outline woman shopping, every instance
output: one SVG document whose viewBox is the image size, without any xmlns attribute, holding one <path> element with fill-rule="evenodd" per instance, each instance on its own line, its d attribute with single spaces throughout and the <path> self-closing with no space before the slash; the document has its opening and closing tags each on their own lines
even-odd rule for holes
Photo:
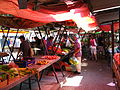
<svg viewBox="0 0 120 90">
<path fill-rule="evenodd" d="M 73 56 L 76 57 L 79 62 L 79 63 L 75 65 L 76 69 L 77 70 L 73 73 L 80 74 L 81 74 L 81 60 L 82 52 L 81 47 L 81 43 L 77 36 L 73 36 L 74 41 L 70 40 L 73 44 L 74 42 L 74 51 Z"/>
<path fill-rule="evenodd" d="M 91 35 L 90 40 L 90 47 L 92 56 L 92 60 L 96 60 L 97 62 L 97 52 L 96 45 L 97 47 L 96 41 L 93 35 L 92 37 Z"/>
</svg>

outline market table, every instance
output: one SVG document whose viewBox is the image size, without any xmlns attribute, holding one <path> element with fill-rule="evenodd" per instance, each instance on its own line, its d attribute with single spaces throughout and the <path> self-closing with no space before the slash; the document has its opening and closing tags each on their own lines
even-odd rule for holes
<svg viewBox="0 0 120 90">
<path fill-rule="evenodd" d="M 22 77 L 18 76 L 14 77 L 16 78 L 9 79 L 9 83 L 7 85 L 7 80 L 4 81 L 0 83 L 0 90 L 9 90 L 9 89 L 14 87 L 24 81 L 33 76 L 34 75 L 26 75 Z"/>
<path fill-rule="evenodd" d="M 9 79 L 9 83 L 8 84 L 6 83 L 7 82 L 7 80 L 3 81 L 3 82 L 0 82 L 0 90 L 9 90 L 11 88 L 15 87 L 17 85 L 21 83 L 24 81 L 35 75 L 34 74 L 26 75 L 21 77 L 20 76 L 16 76 L 15 78 Z M 38 72 L 40 72 L 48 67 L 52 65 L 54 71 L 54 68 L 53 65 L 55 62 L 59 61 L 60 57 L 56 59 L 53 59 L 53 60 L 48 60 L 49 62 L 48 64 L 45 65 L 37 65 L 36 64 L 29 67 L 27 68 L 35 68 Z M 44 59 L 41 59 L 40 57 L 36 57 L 36 61 L 38 61 L 38 60 L 44 60 Z M 59 82 L 56 73 L 55 76 L 57 80 L 57 82 Z M 31 87 L 29 87 L 31 89 Z M 55 73 L 55 71 L 54 72 Z M 39 82 L 38 83 L 39 84 Z M 45 60 L 46 60 L 46 59 Z M 40 88 L 39 89 L 40 89 Z"/>
<path fill-rule="evenodd" d="M 49 62 L 48 64 L 44 65 L 36 65 L 36 64 L 30 67 L 30 68 L 34 68 L 37 69 L 38 72 L 40 72 L 47 68 L 47 67 L 52 66 L 53 71 L 55 75 L 57 81 L 59 84 L 59 82 L 56 72 L 55 74 L 55 69 L 53 65 L 55 63 L 60 60 L 60 57 L 56 59 L 50 60 L 44 59 L 38 56 L 37 58 L 36 56 L 36 62 L 40 60 L 45 60 Z M 43 71 L 39 80 L 39 82 L 42 76 L 43 73 Z M 64 76 L 63 72 L 62 71 L 61 69 L 61 71 L 63 75 Z"/>
</svg>

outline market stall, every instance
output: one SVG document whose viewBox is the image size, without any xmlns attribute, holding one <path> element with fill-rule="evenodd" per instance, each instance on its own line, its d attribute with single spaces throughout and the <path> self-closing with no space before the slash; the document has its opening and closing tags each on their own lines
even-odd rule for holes
<svg viewBox="0 0 120 90">
<path fill-rule="evenodd" d="M 22 67 L 24 70 L 26 74 L 27 71 L 27 74 L 19 75 L 19 72 L 17 75 L 15 74 L 17 76 L 14 76 L 14 72 L 13 70 L 13 74 L 12 78 L 10 75 L 9 77 L 7 71 L 8 73 L 9 71 L 10 70 L 3 72 L 1 72 L 0 75 L 3 75 L 5 76 L 4 80 L 2 76 L 1 76 L 1 80 L 0 85 L 1 83 L 1 89 L 9 89 L 17 85 L 20 84 L 20 86 L 20 88 L 22 84 L 19 83 L 21 83 L 26 80 L 29 79 L 29 87 L 31 90 L 30 82 L 30 78 L 34 76 L 35 75 L 36 75 L 36 72 L 34 73 L 29 72 L 29 70 L 25 69 L 26 67 L 31 70 L 35 69 L 35 71 L 37 71 L 39 73 L 44 71 L 44 69 L 49 68 L 47 67 L 52 66 L 52 69 L 54 73 L 58 83 L 59 81 L 59 80 L 55 72 L 55 69 L 53 64 L 56 63 L 58 64 L 56 65 L 59 65 L 59 69 L 61 70 L 63 76 L 65 75 L 63 74 L 61 66 L 59 64 L 59 61 L 61 61 L 66 58 L 72 55 L 73 52 L 71 51 L 70 53 L 69 50 L 64 48 L 63 50 L 59 48 L 59 46 L 61 43 L 61 39 L 62 37 L 56 37 L 56 39 L 58 38 L 59 40 L 59 41 L 56 47 L 50 47 L 52 48 L 48 50 L 51 52 L 45 54 L 48 54 L 48 56 L 35 56 L 35 61 L 29 57 L 29 59 L 25 60 L 22 59 L 18 60 L 16 59 L 18 58 L 15 58 L 12 52 L 13 52 L 15 48 L 10 49 L 12 48 L 8 45 L 9 48 L 11 52 L 10 55 L 12 57 L 14 57 L 12 61 L 20 67 L 22 71 Z M 58 32 L 58 36 L 64 33 L 64 29 L 62 32 Z M 58 54 L 60 57 L 54 56 L 50 56 L 55 54 Z M 35 80 L 40 81 L 40 79 L 38 80 L 37 76 L 36 78 L 37 79 Z M 40 30 L 39 33 L 42 38 Z M 42 77 L 42 73 L 40 77 L 41 79 Z M 17 67 L 18 71 L 20 71 L 19 68 L 18 69 Z M 5 30 L 2 27 L 3 31 Z M 56 43 L 54 40 L 54 44 Z M 3 65 L 5 64 L 1 65 L 1 66 L 5 66 Z M 7 62 L 10 63 L 11 61 Z M 39 26 L 38 29 L 39 31 Z M 13 45 L 14 47 L 14 42 Z M 7 73 L 7 76 L 4 75 L 6 75 Z M 59 58 L 61 57 L 61 59 Z M 1 69 L 0 71 L 2 71 Z M 39 82 L 38 83 L 39 86 Z M 17 33 L 16 34 L 17 36 Z M 4 48 L 3 49 L 4 51 Z M 36 65 L 37 64 L 39 65 Z M 40 87 L 39 88 L 40 90 Z"/>
<path fill-rule="evenodd" d="M 57 82 L 59 82 L 59 78 L 58 80 L 57 76 L 55 72 L 55 69 L 54 69 L 53 64 L 57 62 L 58 60 L 59 62 L 60 57 L 56 56 L 44 56 L 42 57 L 36 57 L 35 62 L 35 64 L 33 65 L 28 66 L 30 67 L 25 68 L 10 68 L 11 70 L 13 69 L 13 70 L 12 74 L 16 76 L 11 77 L 13 76 L 8 76 L 8 78 L 7 78 L 1 82 L 0 83 L 0 89 L 5 90 L 7 90 L 19 84 L 28 79 L 30 80 L 31 77 L 37 74 L 38 74 L 43 70 L 49 67 L 50 66 L 52 66 L 53 68 L 54 73 L 57 80 Z M 0 70 L 5 71 L 3 72 L 9 73 L 10 70 L 5 70 L 4 68 L 0 68 Z M 39 81 L 38 79 L 40 78 L 36 77 L 36 79 L 38 83 L 39 89 L 40 89 Z M 29 86 L 30 90 L 31 90 L 31 84 L 29 80 L 30 85 L 29 83 Z M 17 75 L 15 75 L 16 73 L 17 71 Z M 2 74 L 2 73 L 0 74 L 1 76 Z M 21 86 L 20 87 L 21 89 Z"/>
<path fill-rule="evenodd" d="M 92 16 L 87 5 L 88 4 L 82 3 L 84 2 L 78 1 L 74 2 L 72 5 L 68 3 L 66 5 L 66 2 L 62 2 L 62 4 L 56 5 L 47 5 L 35 3 L 39 5 L 37 6 L 30 0 L 28 2 L 28 7 L 25 9 L 19 9 L 19 2 L 18 4 L 17 0 L 11 0 L 9 3 L 9 0 L 3 1 L 5 0 L 1 0 L 0 3 L 1 3 L 0 10 L 0 14 L 4 14 L 0 17 L 1 18 L 0 25 L 4 26 L 2 29 L 4 34 L 4 27 L 9 27 L 8 30 L 8 34 L 11 27 L 12 28 L 17 28 L 17 31 L 16 36 L 14 40 L 13 47 L 13 49 L 10 48 L 8 44 L 8 47 L 11 53 L 10 54 L 10 59 L 11 57 L 13 58 L 12 62 L 13 60 L 16 64 L 25 62 L 28 64 L 24 66 L 25 70 L 23 71 L 27 72 L 26 67 L 31 70 L 35 71 L 34 73 L 30 73 L 26 75 L 20 76 L 18 72 L 18 74 L 16 77 L 10 78 L 9 79 L 8 74 L 6 79 L 1 81 L 0 84 L 0 89 L 9 89 L 19 84 L 20 84 L 20 88 L 22 84 L 19 83 L 21 83 L 27 79 L 29 79 L 29 86 L 30 90 L 31 88 L 30 78 L 35 75 L 41 72 L 42 72 L 41 76 L 38 80 L 37 76 L 36 79 L 38 83 L 39 89 L 40 89 L 39 81 L 41 80 L 44 69 L 49 68 L 47 67 L 52 66 L 52 69 L 55 75 L 57 82 L 59 82 L 59 80 L 55 72 L 55 66 L 52 64 L 57 63 L 58 63 L 59 66 L 59 61 L 63 61 L 67 58 L 68 59 L 73 53 L 73 51 L 70 47 L 70 51 L 64 48 L 67 48 L 65 47 L 60 48 L 59 49 L 60 45 L 66 43 L 61 41 L 63 37 L 64 32 L 66 32 L 66 28 L 64 24 L 60 23 L 58 23 L 59 27 L 59 29 L 56 36 L 52 47 L 46 48 L 43 37 L 41 33 L 41 30 L 39 26 L 45 25 L 45 24 L 53 22 L 57 22 L 69 20 L 73 20 L 75 22 L 79 29 L 76 30 L 78 34 L 81 27 L 86 30 L 91 30 L 96 29 L 97 24 L 96 23 L 94 16 Z M 35 59 L 35 62 L 33 62 L 34 60 L 28 60 L 30 59 L 24 60 L 23 61 L 23 62 L 19 62 L 23 60 L 21 60 L 16 63 L 16 59 L 13 54 L 15 41 L 17 37 L 17 32 L 18 34 L 19 29 L 33 28 L 33 27 L 37 27 L 34 29 L 37 29 L 39 33 L 39 35 L 42 39 L 43 51 L 44 51 L 43 55 L 45 55 L 43 57 L 38 55 Z M 47 38 L 49 38 L 49 31 L 47 27 L 43 26 Z M 61 56 L 55 59 L 52 56 L 52 60 L 51 57 L 50 59 L 51 55 L 54 55 Z M 64 76 L 60 65 L 60 67 L 59 67 L 61 71 L 63 76 Z M 6 14 L 8 14 L 8 16 L 3 16 Z M 3 51 L 4 49 L 4 45 L 2 50 Z M 36 8 L 39 7 L 41 8 Z"/>
</svg>

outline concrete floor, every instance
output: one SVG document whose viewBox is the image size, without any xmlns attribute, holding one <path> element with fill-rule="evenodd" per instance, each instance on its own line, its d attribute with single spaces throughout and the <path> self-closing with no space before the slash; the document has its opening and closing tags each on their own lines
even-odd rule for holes
<svg viewBox="0 0 120 90">
<path fill-rule="evenodd" d="M 112 86 L 106 85 L 112 82 L 113 81 L 112 76 L 111 68 L 108 65 L 106 60 L 99 60 L 98 62 L 87 60 L 88 61 L 83 61 L 82 64 L 82 73 L 79 75 L 77 75 L 72 72 L 66 72 L 66 71 L 64 72 L 66 76 L 63 79 L 61 72 L 57 72 L 58 77 L 60 81 L 60 84 L 58 84 L 54 76 L 43 76 L 43 77 L 40 83 L 41 87 L 41 90 L 116 90 L 115 86 Z M 32 90 L 38 90 L 37 83 L 33 83 L 32 86 Z M 22 90 L 29 90 L 27 86 L 29 85 L 23 85 Z M 17 90 L 19 89 L 19 85 L 15 87 L 10 90 Z"/>
</svg>

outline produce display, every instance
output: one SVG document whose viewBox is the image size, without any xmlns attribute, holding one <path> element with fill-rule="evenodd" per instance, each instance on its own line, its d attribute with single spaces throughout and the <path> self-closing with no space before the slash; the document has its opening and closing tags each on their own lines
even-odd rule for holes
<svg viewBox="0 0 120 90">
<path fill-rule="evenodd" d="M 39 65 L 45 65 L 49 63 L 49 61 L 45 60 L 40 60 L 39 62 L 38 60 L 36 64 Z"/>
<path fill-rule="evenodd" d="M 57 59 L 59 58 L 59 56 L 53 55 L 45 55 L 47 56 L 42 56 L 42 58 L 50 60 Z"/>
<path fill-rule="evenodd" d="M 24 60 L 22 60 L 24 59 L 20 60 L 16 61 L 18 60 L 12 61 L 8 64 L 4 64 L 0 65 L 0 84 L 6 83 L 4 84 L 6 85 L 10 85 L 11 81 L 10 83 L 10 80 L 14 80 L 15 77 L 15 79 L 17 78 L 19 79 L 25 76 L 26 78 L 28 74 L 29 75 L 36 75 L 34 74 L 38 73 L 38 66 L 37 68 L 36 65 L 44 65 L 45 65 L 49 63 L 49 62 L 53 62 L 51 61 L 54 60 L 58 60 L 60 57 L 56 55 L 48 55 L 40 57 L 40 59 L 37 59 L 35 62 L 35 59 L 29 60 L 32 58 L 28 58 Z M 31 63 L 31 61 L 34 61 L 34 63 Z M 35 65 L 35 68 L 34 66 L 33 66 L 31 65 Z M 50 61 L 48 60 L 52 60 Z M 28 64 L 30 65 L 27 65 Z M 24 66 L 26 67 L 23 67 Z"/>
<path fill-rule="evenodd" d="M 120 53 L 115 53 L 114 55 L 114 59 L 120 66 Z"/>
<path fill-rule="evenodd" d="M 36 70 L 35 69 L 25 68 L 14 68 L 10 66 L 12 65 L 0 65 L 0 82 L 4 82 L 2 81 L 7 80 L 9 81 L 10 78 L 13 78 L 17 76 L 24 76 L 24 75 L 36 73 Z"/>
<path fill-rule="evenodd" d="M 70 52 L 70 49 L 64 48 L 62 50 L 68 53 Z"/>
<path fill-rule="evenodd" d="M 53 50 L 56 54 L 61 55 L 65 55 L 65 50 L 64 52 L 61 48 L 55 47 L 49 47 L 48 50 L 51 51 Z"/>
<path fill-rule="evenodd" d="M 11 78 L 12 78 L 16 76 L 16 74 L 14 72 L 16 71 L 12 70 L 11 70 L 10 66 L 6 65 L 0 65 L 0 82 L 4 81 L 4 80 L 8 79 L 8 75 L 10 79 Z"/>
</svg>

